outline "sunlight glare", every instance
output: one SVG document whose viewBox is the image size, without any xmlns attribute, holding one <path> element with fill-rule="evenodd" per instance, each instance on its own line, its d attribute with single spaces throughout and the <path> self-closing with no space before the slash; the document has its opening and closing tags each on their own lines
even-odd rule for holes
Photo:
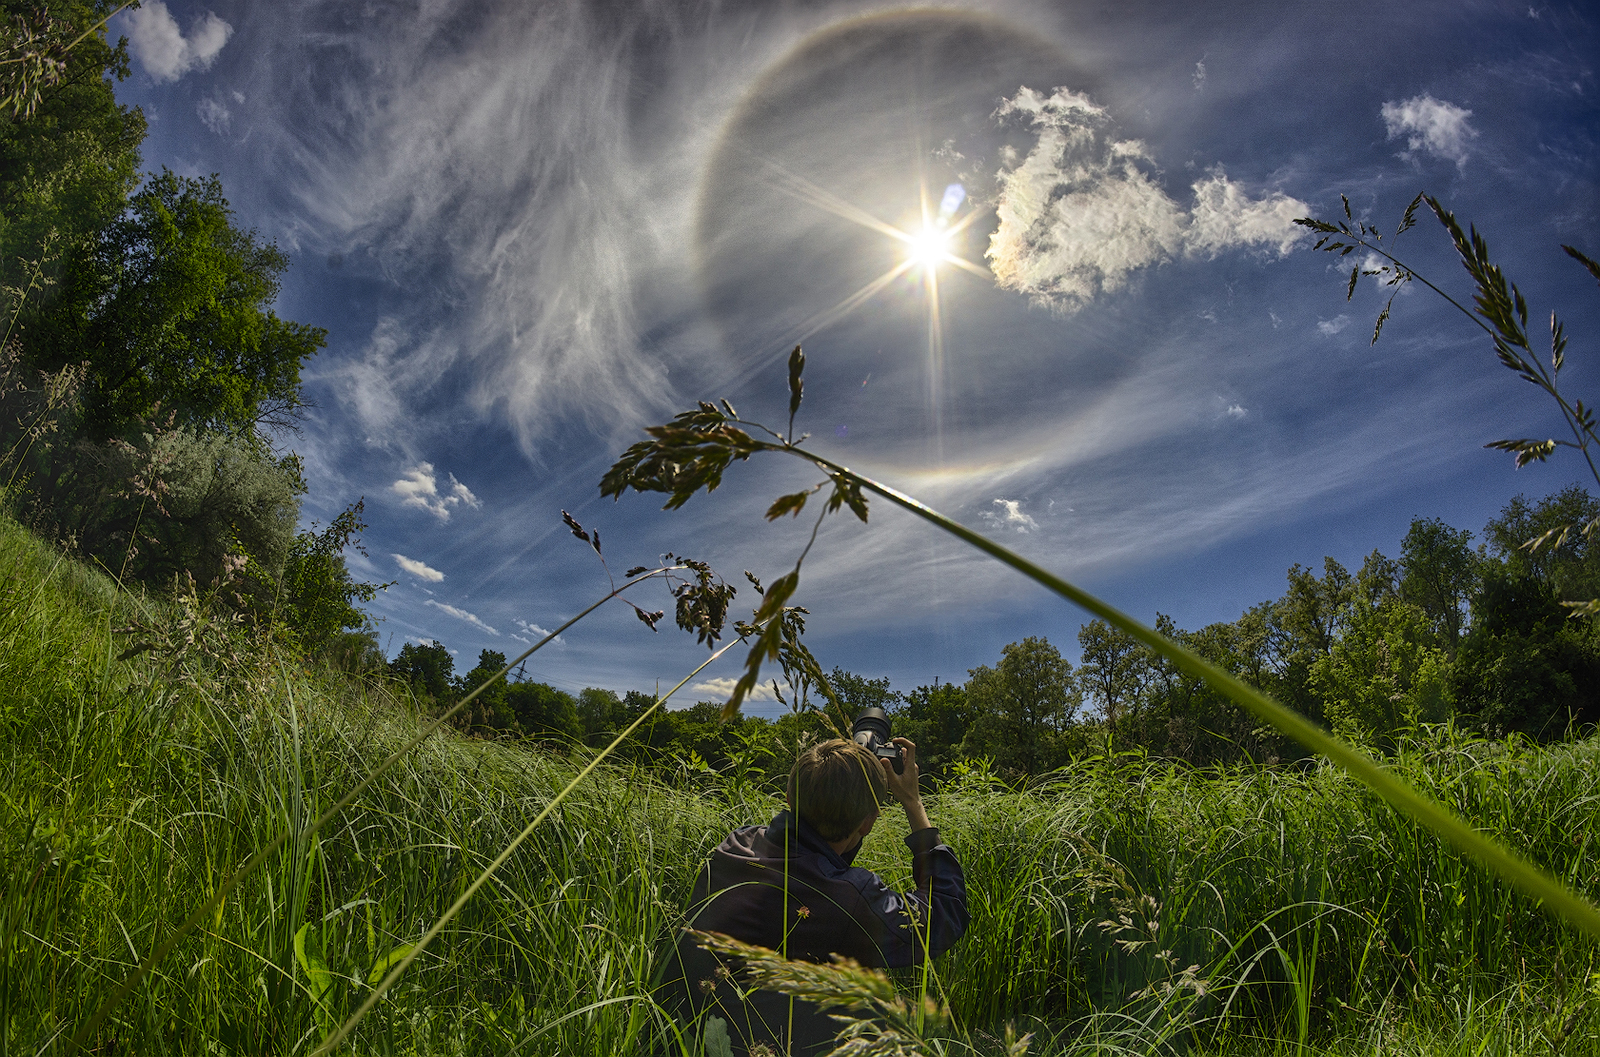
<svg viewBox="0 0 1600 1057">
<path fill-rule="evenodd" d="M 948 258 L 951 233 L 943 228 L 929 225 L 925 227 L 918 233 L 907 238 L 910 261 L 930 271 Z"/>
</svg>

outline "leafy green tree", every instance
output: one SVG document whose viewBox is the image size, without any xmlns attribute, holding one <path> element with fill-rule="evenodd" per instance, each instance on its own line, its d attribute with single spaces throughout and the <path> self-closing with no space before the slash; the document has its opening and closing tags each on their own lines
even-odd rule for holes
<svg viewBox="0 0 1600 1057">
<path fill-rule="evenodd" d="M 1480 576 L 1480 561 L 1471 548 L 1472 532 L 1453 528 L 1437 518 L 1427 519 L 1413 519 L 1402 545 L 1400 596 L 1423 611 L 1448 655 L 1453 658 L 1459 647 L 1465 613 Z"/>
<path fill-rule="evenodd" d="M 1083 698 L 1071 665 L 1044 637 L 1030 637 L 1004 647 L 1000 662 L 995 668 L 984 666 L 970 670 L 966 689 L 967 703 L 975 717 L 961 750 L 966 757 L 991 756 L 998 767 L 1034 774 L 1058 762 L 1061 732 L 1070 724 Z"/>
<path fill-rule="evenodd" d="M 973 714 L 965 687 L 960 683 L 937 683 L 920 686 L 903 696 L 903 702 L 893 713 L 893 730 L 898 735 L 904 735 L 917 745 L 919 766 L 923 772 L 938 778 L 947 777 L 951 766 L 961 758 L 961 747 L 973 723 Z"/>
<path fill-rule="evenodd" d="M 72 276 L 90 268 L 99 233 L 120 217 L 138 180 L 139 148 L 147 129 L 140 109 L 117 105 L 112 82 L 129 74 L 126 44 L 108 45 L 102 28 L 56 56 L 63 65 L 41 88 L 32 114 L 0 116 L 0 287 L 21 292 L 33 284 L 48 288 L 72 284 Z M 114 6 L 104 2 L 11 2 L 0 3 L 0 17 L 11 31 L 17 18 L 33 23 L 41 13 L 53 23 L 44 36 L 63 45 L 95 25 Z M 23 64 L 16 63 L 6 69 L 16 73 Z"/>
<path fill-rule="evenodd" d="M 273 244 L 259 244 L 255 233 L 238 230 L 217 178 L 191 179 L 163 170 L 132 197 L 127 214 L 100 231 L 90 265 L 64 276 L 60 295 L 29 316 L 24 338 L 30 360 L 46 371 L 85 359 L 90 367 L 85 399 L 86 423 L 94 436 L 112 436 L 158 413 L 173 415 L 177 424 L 206 429 L 251 430 L 261 424 L 290 424 L 300 406 L 300 366 L 325 343 L 325 330 L 279 319 L 270 307 L 289 259 Z"/>
<path fill-rule="evenodd" d="M 279 618 L 308 652 L 321 654 L 336 644 L 347 650 L 352 644 L 342 638 L 344 632 L 365 630 L 370 622 L 357 603 L 370 601 L 386 586 L 356 581 L 350 574 L 343 552 L 350 547 L 366 555 L 359 538 L 366 525 L 362 518 L 365 500 L 358 500 L 319 531 L 316 524 L 297 534 L 289 550 L 282 580 L 282 601 Z"/>
<path fill-rule="evenodd" d="M 396 657 L 389 664 L 390 673 L 410 686 L 417 694 L 426 696 L 436 703 L 443 704 L 453 700 L 452 674 L 454 669 L 454 660 L 447 648 L 435 641 L 420 643 L 405 643 Z"/>
<path fill-rule="evenodd" d="M 1098 702 L 1108 730 L 1115 734 L 1120 722 L 1137 710 L 1141 693 L 1151 675 L 1149 652 L 1132 636 L 1097 619 L 1081 626 L 1078 635 L 1081 652 L 1077 677 L 1078 685 Z"/>
<path fill-rule="evenodd" d="M 1511 576 L 1531 576 L 1548 584 L 1561 601 L 1583 601 L 1600 596 L 1600 549 L 1591 533 L 1582 527 L 1600 521 L 1600 503 L 1579 484 L 1574 484 L 1532 503 L 1523 495 L 1516 496 L 1502 509 L 1501 514 L 1484 528 L 1489 553 L 1497 558 Z"/>
<path fill-rule="evenodd" d="M 1473 624 L 1462 642 L 1451 672 L 1451 684 L 1458 711 L 1469 722 L 1494 735 L 1517 731 L 1545 740 L 1561 737 L 1575 725 L 1600 723 L 1600 650 L 1596 646 L 1592 617 L 1571 619 L 1552 585 L 1545 578 L 1492 568 L 1472 601 Z"/>
<path fill-rule="evenodd" d="M 578 714 L 575 700 L 571 695 L 543 683 L 517 682 L 506 688 L 505 699 L 514 716 L 517 729 L 528 736 L 552 736 L 565 740 L 580 740 L 583 734 L 583 726 Z"/>
<path fill-rule="evenodd" d="M 585 740 L 591 745 L 600 745 L 608 742 L 631 720 L 624 709 L 622 699 L 613 691 L 599 688 L 589 687 L 580 692 L 576 700 L 577 713 L 583 728 Z"/>
<path fill-rule="evenodd" d="M 1390 596 L 1377 606 L 1358 603 L 1349 617 L 1346 630 L 1328 654 L 1315 660 L 1310 675 L 1312 686 L 1323 703 L 1324 713 L 1334 729 L 1346 735 L 1367 735 L 1389 744 L 1401 731 L 1446 720 L 1450 715 L 1449 660 L 1438 646 L 1428 616 L 1419 607 Z"/>
<path fill-rule="evenodd" d="M 506 731 L 517 725 L 514 710 L 507 702 L 508 688 L 505 679 L 493 679 L 507 664 L 504 653 L 483 649 L 480 654 L 477 665 L 459 679 L 455 688 L 457 695 L 462 697 L 482 687 L 478 697 L 465 710 L 468 715 L 467 724 L 471 729 Z"/>
<path fill-rule="evenodd" d="M 885 677 L 870 679 L 855 674 L 836 666 L 829 677 L 829 682 L 850 714 L 845 718 L 851 721 L 860 710 L 867 707 L 877 707 L 891 713 L 902 699 L 901 695 L 890 688 L 890 680 Z"/>
</svg>

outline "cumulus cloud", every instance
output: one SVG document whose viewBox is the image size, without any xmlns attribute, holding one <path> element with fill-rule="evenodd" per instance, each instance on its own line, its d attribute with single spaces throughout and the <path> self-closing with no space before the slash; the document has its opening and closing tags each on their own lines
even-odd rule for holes
<svg viewBox="0 0 1600 1057">
<path fill-rule="evenodd" d="M 431 463 L 422 462 L 404 472 L 402 477 L 391 485 L 391 490 L 402 498 L 402 505 L 418 507 L 427 511 L 442 520 L 448 521 L 453 508 L 460 506 L 475 508 L 482 506 L 480 500 L 463 484 L 456 480 L 453 474 L 448 474 L 448 485 L 442 490 Z"/>
<path fill-rule="evenodd" d="M 473 613 L 429 598 L 424 604 L 434 607 L 451 616 L 464 621 L 494 636 L 499 636 L 500 632 L 486 623 Z"/>
<path fill-rule="evenodd" d="M 1061 311 L 1075 311 L 1104 291 L 1119 289 L 1133 271 L 1186 255 L 1215 255 L 1239 246 L 1262 246 L 1283 255 L 1305 233 L 1291 221 L 1310 212 L 1307 204 L 1279 193 L 1253 199 L 1219 168 L 1194 185 L 1195 207 L 1186 211 L 1152 179 L 1153 159 L 1140 141 L 1118 139 L 1108 113 L 1086 96 L 1061 87 L 1049 96 L 1024 87 L 994 113 L 1001 122 L 1020 121 L 1038 133 L 1036 143 L 1020 161 L 1013 156 L 998 175 L 997 228 L 986 251 L 998 283 Z"/>
<path fill-rule="evenodd" d="M 1237 404 L 1230 404 L 1227 408 L 1225 413 L 1231 417 L 1242 419 L 1247 416 L 1248 410 Z"/>
<path fill-rule="evenodd" d="M 226 134 L 229 130 L 231 115 L 229 108 L 218 99 L 209 97 L 201 100 L 196 109 L 197 114 L 204 125 L 214 133 L 221 135 Z"/>
<path fill-rule="evenodd" d="M 421 579 L 431 582 L 440 582 L 445 578 L 445 574 L 428 566 L 424 562 L 413 559 L 401 554 L 395 553 L 391 554 L 401 569 Z"/>
<path fill-rule="evenodd" d="M 737 682 L 737 677 L 728 676 L 711 679 L 691 684 L 690 690 L 711 699 L 725 701 L 731 696 Z M 746 700 L 755 702 L 776 700 L 772 687 L 772 681 L 768 680 L 758 685 L 746 696 Z M 779 688 L 787 697 L 790 687 L 780 679 Z"/>
<path fill-rule="evenodd" d="M 1207 73 L 1205 64 L 1203 60 L 1196 62 L 1193 77 L 1193 83 L 1196 91 L 1203 89 L 1206 81 Z"/>
<path fill-rule="evenodd" d="M 1468 143 L 1479 134 L 1467 121 L 1473 112 L 1424 94 L 1400 102 L 1385 102 L 1379 111 L 1385 125 L 1388 139 L 1406 138 L 1409 150 L 1401 155 L 1408 159 L 1417 152 L 1422 151 L 1455 161 L 1458 166 L 1463 165 L 1468 156 Z"/>
<path fill-rule="evenodd" d="M 208 69 L 233 33 L 233 26 L 208 11 L 195 20 L 186 38 L 162 0 L 147 0 L 140 7 L 126 13 L 130 49 L 147 74 L 157 81 L 174 81 L 192 69 Z"/>
<path fill-rule="evenodd" d="M 1021 501 L 996 498 L 991 503 L 1000 510 L 980 512 L 980 518 L 1000 528 L 1013 528 L 1020 533 L 1026 533 L 1039 528 L 1034 518 L 1021 510 Z"/>
<path fill-rule="evenodd" d="M 1318 332 L 1327 338 L 1339 333 L 1351 323 L 1351 318 L 1346 314 L 1341 313 L 1332 320 L 1318 321 L 1317 328 Z"/>
</svg>

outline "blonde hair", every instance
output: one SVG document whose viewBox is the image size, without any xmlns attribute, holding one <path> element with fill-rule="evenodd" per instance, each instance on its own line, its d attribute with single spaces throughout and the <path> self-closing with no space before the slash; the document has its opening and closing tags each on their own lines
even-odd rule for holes
<svg viewBox="0 0 1600 1057">
<path fill-rule="evenodd" d="M 791 808 L 826 840 L 832 842 L 842 840 L 876 812 L 887 794 L 887 781 L 877 757 L 856 742 L 843 739 L 833 739 L 809 747 L 799 756 L 790 772 L 787 791 Z"/>
</svg>

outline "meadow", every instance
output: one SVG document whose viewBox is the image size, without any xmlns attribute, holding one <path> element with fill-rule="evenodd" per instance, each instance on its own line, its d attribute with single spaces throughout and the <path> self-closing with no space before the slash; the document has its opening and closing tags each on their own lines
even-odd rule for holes
<svg viewBox="0 0 1600 1057">
<path fill-rule="evenodd" d="M 96 1054 L 311 1053 L 371 992 L 371 988 L 593 755 L 581 746 L 469 738 L 447 728 L 429 738 L 315 835 L 309 823 L 417 731 L 424 718 L 396 685 L 308 667 L 199 599 L 157 602 L 125 591 L 5 521 L 0 531 L 0 989 L 0 1054 L 57 1053 L 126 975 L 230 873 L 281 834 L 289 838 L 115 1008 L 86 1045 Z M 1333 766 L 1199 770 L 1134 754 L 1086 758 L 1018 788 L 968 767 L 929 797 L 930 813 L 966 866 L 974 924 L 928 985 L 953 1016 L 950 1031 L 899 1052 L 1003 1053 L 1005 1028 L 1035 1033 L 1028 1053 L 1590 1053 L 1600 1048 L 1595 944 L 1443 845 Z M 355 1029 L 343 1053 L 694 1054 L 653 997 L 695 867 L 729 827 L 767 820 L 779 804 L 764 777 L 601 764 L 512 855 Z M 1488 741 L 1436 727 L 1403 743 L 1392 765 L 1421 788 L 1590 896 L 1598 742 Z M 892 825 L 868 843 L 862 862 L 907 886 L 908 868 Z"/>
</svg>

